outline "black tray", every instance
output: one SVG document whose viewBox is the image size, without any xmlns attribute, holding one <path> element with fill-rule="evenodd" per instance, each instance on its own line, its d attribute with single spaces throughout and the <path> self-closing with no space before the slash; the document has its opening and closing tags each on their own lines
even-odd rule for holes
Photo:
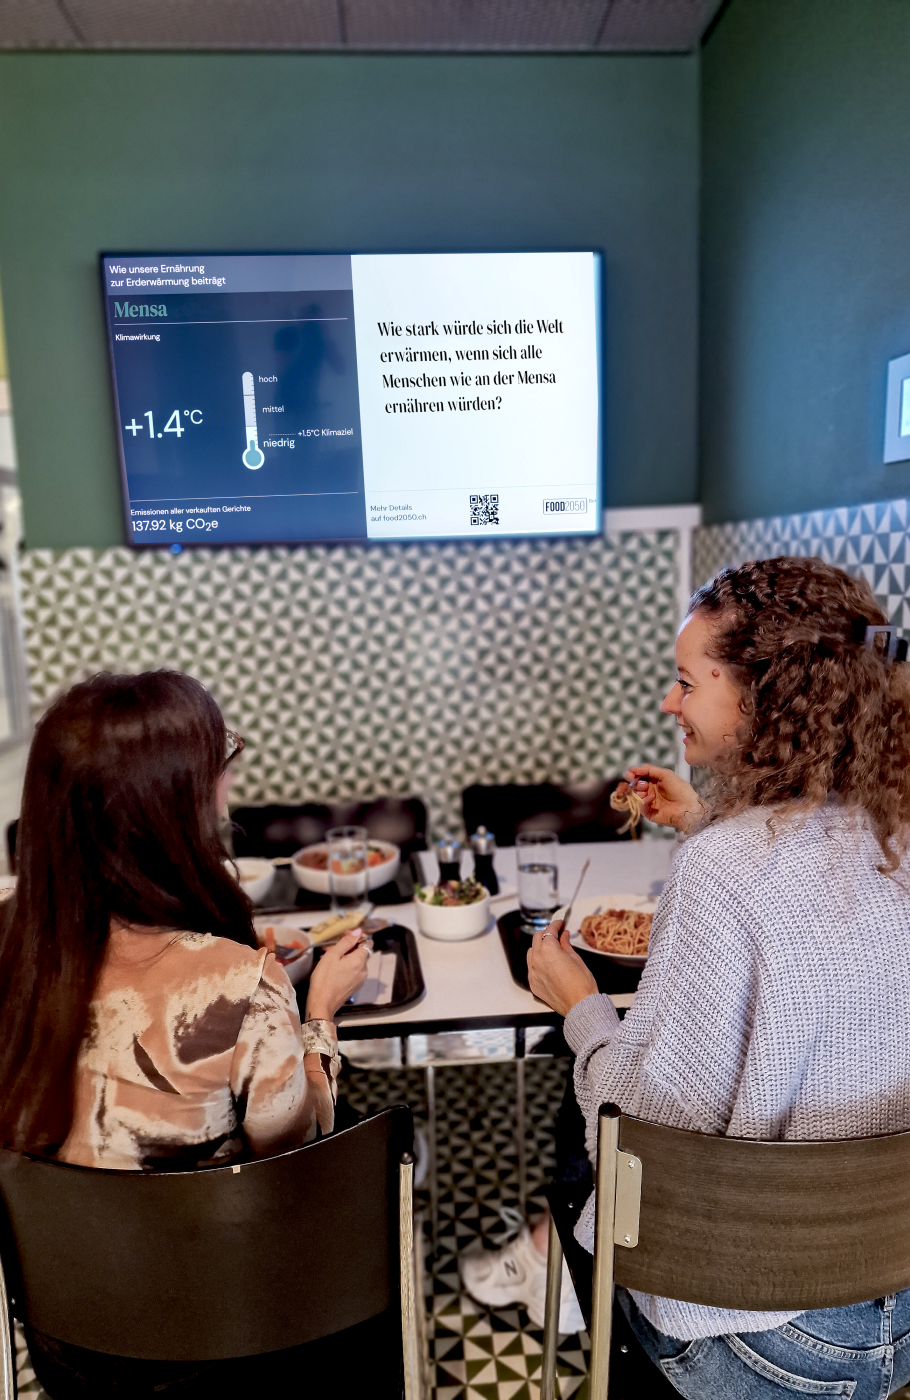
<svg viewBox="0 0 910 1400">
<path fill-rule="evenodd" d="M 514 909 L 498 919 L 497 926 L 513 979 L 520 986 L 529 991 L 527 967 L 527 953 L 531 946 L 532 933 L 524 927 L 520 911 Z M 601 955 L 589 953 L 579 947 L 578 952 L 595 977 L 599 991 L 607 993 L 635 992 L 640 981 L 642 969 L 622 966 Z"/>
<path fill-rule="evenodd" d="M 335 1021 L 401 1011 L 419 1001 L 425 993 L 425 985 L 415 936 L 411 929 L 393 924 L 371 935 L 374 949 L 378 951 L 395 951 L 397 958 L 391 1001 L 382 1005 L 371 1003 L 356 1006 L 347 1004 L 339 1008 Z M 307 977 L 297 987 L 297 999 L 302 1018 L 305 1012 L 309 981 Z M 316 948 L 317 960 L 323 950 Z M 293 912 L 286 908 L 282 912 Z"/>
<path fill-rule="evenodd" d="M 330 906 L 330 896 L 311 892 L 298 886 L 290 870 L 285 867 L 279 867 L 268 891 L 268 905 L 254 905 L 254 914 L 285 912 L 295 912 L 301 910 L 328 910 Z M 411 902 L 414 897 L 414 883 L 411 868 L 407 862 L 403 862 L 394 881 L 369 892 L 369 901 L 378 906 L 386 906 Z"/>
</svg>

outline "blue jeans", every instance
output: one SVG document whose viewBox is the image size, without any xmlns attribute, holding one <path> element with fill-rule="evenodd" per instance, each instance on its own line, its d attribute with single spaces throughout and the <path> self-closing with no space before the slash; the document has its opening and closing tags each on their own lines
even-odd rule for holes
<svg viewBox="0 0 910 1400">
<path fill-rule="evenodd" d="M 681 1395 L 690 1400 L 780 1400 L 796 1395 L 850 1397 L 854 1400 L 881 1400 L 910 1380 L 910 1290 L 868 1303 L 806 1312 L 787 1324 L 771 1330 L 683 1341 L 660 1334 L 643 1316 L 628 1292 L 617 1288 L 617 1299 L 643 1349 Z"/>
</svg>

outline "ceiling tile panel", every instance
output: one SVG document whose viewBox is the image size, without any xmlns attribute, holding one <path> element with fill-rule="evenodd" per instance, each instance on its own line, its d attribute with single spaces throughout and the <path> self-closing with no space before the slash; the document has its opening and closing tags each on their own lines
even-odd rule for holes
<svg viewBox="0 0 910 1400">
<path fill-rule="evenodd" d="M 24 48 L 39 47 L 77 46 L 81 44 L 80 34 L 68 23 L 64 14 L 52 0 L 0 0 L 0 47 Z"/>
<path fill-rule="evenodd" d="M 263 47 L 294 48 L 337 46 L 343 42 L 336 0 L 140 0 L 67 0 L 68 10 L 90 46 L 113 46 L 179 48 Z"/>
<path fill-rule="evenodd" d="M 354 47 L 487 48 L 551 49 L 591 47 L 596 43 L 610 0 L 562 0 L 557 5 L 550 0 L 341 0 L 345 21 L 347 42 Z"/>
<path fill-rule="evenodd" d="M 0 0 L 0 47 L 24 49 L 54 47 L 161 49 L 330 49 L 532 51 L 674 51 L 694 48 L 723 0 Z"/>
<path fill-rule="evenodd" d="M 687 50 L 697 46 L 704 32 L 723 0 L 612 0 L 598 46 L 605 49 L 636 50 Z"/>
</svg>

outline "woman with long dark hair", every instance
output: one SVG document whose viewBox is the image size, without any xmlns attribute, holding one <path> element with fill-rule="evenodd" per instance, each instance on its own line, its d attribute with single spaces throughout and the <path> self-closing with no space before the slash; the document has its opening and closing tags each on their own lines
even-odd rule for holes
<svg viewBox="0 0 910 1400">
<path fill-rule="evenodd" d="M 18 880 L 14 895 L 0 910 L 0 1145 L 98 1168 L 187 1170 L 251 1151 L 262 1154 L 303 1143 L 333 1127 L 338 1052 L 333 1015 L 365 978 L 366 950 L 352 933 L 323 955 L 312 975 L 303 1026 L 293 988 L 272 954 L 256 946 L 249 901 L 226 867 L 217 825 L 226 800 L 229 764 L 242 747 L 203 685 L 184 675 L 162 671 L 135 676 L 101 674 L 73 688 L 50 708 L 37 727 L 27 765 L 17 846 Z M 304 1366 L 312 1379 L 334 1374 L 336 1355 L 317 1345 L 229 1363 L 155 1363 L 99 1355 L 28 1330 L 27 1341 L 38 1378 L 55 1400 L 166 1396 L 221 1400 L 283 1385 Z M 388 1340 L 369 1331 L 357 1340 L 372 1370 Z M 352 1365 L 338 1396 L 359 1396 L 368 1378 Z"/>
<path fill-rule="evenodd" d="M 661 706 L 684 729 L 688 762 L 714 771 L 714 787 L 705 800 L 672 771 L 644 764 L 626 774 L 642 796 L 646 816 L 686 833 L 654 917 L 649 958 L 633 1006 L 622 1022 L 557 923 L 536 938 L 529 959 L 530 988 L 565 1017 L 565 1037 L 576 1054 L 575 1087 L 593 1151 L 599 1105 L 609 1101 L 648 1121 L 704 1132 L 767 1140 L 865 1137 L 910 1129 L 910 670 L 886 643 L 885 617 L 867 584 L 815 559 L 778 558 L 724 571 L 695 593 L 677 639 L 678 677 Z M 679 1392 L 693 1400 L 757 1400 L 796 1393 L 878 1399 L 910 1380 L 910 1291 L 849 1307 L 799 1313 L 732 1311 L 618 1290 L 618 1298 L 644 1348 Z M 593 1196 L 581 1214 L 575 1236 L 590 1250 L 593 1244 Z"/>
<path fill-rule="evenodd" d="M 264 1152 L 307 1140 L 332 1128 L 338 1054 L 333 1015 L 365 978 L 366 951 L 351 934 L 321 958 L 312 976 L 305 1024 L 302 1028 L 293 989 L 274 956 L 256 946 L 249 901 L 225 865 L 217 822 L 226 797 L 228 765 L 243 743 L 227 731 L 218 706 L 202 685 L 186 675 L 161 671 L 135 676 L 101 674 L 73 688 L 49 709 L 37 727 L 29 755 L 18 834 L 18 887 L 0 913 L 0 1146 L 49 1154 L 88 1166 L 143 1169 L 189 1167 L 242 1150 Z"/>
</svg>

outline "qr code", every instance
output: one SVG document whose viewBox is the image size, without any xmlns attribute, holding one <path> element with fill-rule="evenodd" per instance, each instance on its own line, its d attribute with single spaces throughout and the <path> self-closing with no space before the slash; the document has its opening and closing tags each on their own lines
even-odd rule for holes
<svg viewBox="0 0 910 1400">
<path fill-rule="evenodd" d="M 483 495 L 471 494 L 470 498 L 471 526 L 499 525 L 499 495 Z"/>
</svg>

